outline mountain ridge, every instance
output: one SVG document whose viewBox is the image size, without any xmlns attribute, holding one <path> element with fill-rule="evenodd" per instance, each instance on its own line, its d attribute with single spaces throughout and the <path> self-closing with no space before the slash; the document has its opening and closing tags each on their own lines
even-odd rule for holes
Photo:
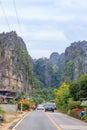
<svg viewBox="0 0 87 130">
<path fill-rule="evenodd" d="M 43 87 L 52 87 L 57 88 L 63 82 L 75 81 L 78 80 L 79 77 L 84 74 L 87 74 L 87 41 L 80 41 L 72 43 L 71 44 L 70 46 L 66 48 L 64 53 L 59 54 L 58 52 L 52 52 L 49 58 L 44 58 L 34 59 L 34 61 L 30 55 L 29 55 L 25 44 L 22 38 L 17 35 L 15 31 L 11 31 L 13 32 L 4 33 L 0 34 L 0 88 L 4 88 L 4 89 L 8 88 L 13 89 L 20 92 L 28 92 L 31 90 L 40 86 Z"/>
</svg>

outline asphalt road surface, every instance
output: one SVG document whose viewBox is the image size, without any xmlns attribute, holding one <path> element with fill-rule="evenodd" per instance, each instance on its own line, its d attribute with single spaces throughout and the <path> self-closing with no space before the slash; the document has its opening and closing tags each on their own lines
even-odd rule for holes
<svg viewBox="0 0 87 130">
<path fill-rule="evenodd" d="M 45 112 L 40 110 L 36 110 L 36 111 L 31 112 L 26 116 L 25 116 L 23 120 L 18 123 L 13 129 L 14 130 L 87 130 L 87 123 L 85 123 L 81 121 L 74 118 L 73 118 L 61 113 Z"/>
</svg>

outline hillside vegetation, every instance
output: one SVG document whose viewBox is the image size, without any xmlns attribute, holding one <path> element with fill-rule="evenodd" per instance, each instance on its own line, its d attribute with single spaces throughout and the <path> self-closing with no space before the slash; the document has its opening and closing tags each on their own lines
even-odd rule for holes
<svg viewBox="0 0 87 130">
<path fill-rule="evenodd" d="M 71 45 L 65 49 L 65 52 L 61 54 L 58 54 L 58 52 L 53 52 L 50 56 L 49 58 L 31 59 L 33 58 L 29 55 L 24 42 L 16 33 L 17 32 L 12 31 L 12 32 L 0 34 L 0 88 L 5 89 L 11 89 L 17 92 L 18 94 L 23 93 L 26 95 L 28 95 L 30 99 L 34 100 L 35 102 L 39 103 L 47 101 L 54 101 L 55 99 L 55 95 L 54 91 L 59 88 L 60 90 L 60 87 L 64 82 L 70 85 L 69 95 L 74 99 L 72 100 L 80 100 L 80 98 L 85 98 L 87 93 L 85 83 L 81 82 L 80 77 L 81 76 L 87 74 L 87 43 L 86 41 L 78 42 L 71 43 Z"/>
</svg>

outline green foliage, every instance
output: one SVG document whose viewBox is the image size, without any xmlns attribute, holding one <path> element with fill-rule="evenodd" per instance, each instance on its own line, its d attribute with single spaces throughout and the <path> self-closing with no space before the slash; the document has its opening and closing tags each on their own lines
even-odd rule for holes
<svg viewBox="0 0 87 130">
<path fill-rule="evenodd" d="M 72 109 L 73 110 L 69 109 L 68 111 L 68 114 L 74 117 L 79 118 L 80 118 L 80 112 L 82 112 L 82 109 L 76 108 Z"/>
<path fill-rule="evenodd" d="M 78 82 L 79 81 L 80 82 L 85 82 L 83 81 L 87 82 L 87 74 L 83 75 L 79 78 Z"/>
<path fill-rule="evenodd" d="M 53 88 L 39 88 L 32 90 L 32 91 L 30 95 L 32 96 L 34 102 L 36 102 L 38 104 L 42 103 L 53 100 L 55 99 L 55 95 L 54 90 Z"/>
<path fill-rule="evenodd" d="M 81 103 L 80 101 L 70 101 L 68 104 L 68 108 L 71 109 L 79 108 Z"/>
<path fill-rule="evenodd" d="M 63 111 L 66 112 L 68 108 L 69 94 L 69 85 L 65 83 L 64 83 L 58 88 L 60 89 L 56 90 L 55 94 L 56 92 L 56 102 L 57 108 L 58 108 Z"/>
<path fill-rule="evenodd" d="M 57 88 L 59 86 L 60 82 L 60 76 L 58 70 L 58 66 L 52 65 L 48 59 L 46 58 L 41 58 L 37 60 L 36 61 L 34 64 L 34 71 L 35 75 L 40 81 L 42 87 L 56 87 Z"/>
<path fill-rule="evenodd" d="M 79 83 L 77 82 L 72 82 L 69 87 L 69 91 L 70 95 L 73 99 L 74 100 L 76 101 L 79 100 L 79 94 L 78 96 L 79 88 Z"/>
<path fill-rule="evenodd" d="M 11 104 L 15 104 L 16 103 L 15 99 L 10 99 L 9 102 Z"/>
<path fill-rule="evenodd" d="M 26 110 L 30 110 L 32 106 L 32 103 L 28 101 L 26 101 L 23 105 L 23 110 L 25 111 Z"/>
<path fill-rule="evenodd" d="M 17 73 L 19 69 L 19 66 L 17 65 L 15 65 L 15 67 L 13 71 L 13 73 Z"/>
<path fill-rule="evenodd" d="M 87 96 L 87 75 L 83 75 L 85 76 L 81 76 L 79 80 L 79 98 L 86 98 Z"/>
<path fill-rule="evenodd" d="M 77 82 L 72 82 L 70 85 L 69 90 L 71 97 L 73 97 L 74 100 L 80 100 L 82 98 L 86 98 L 87 96 L 87 75 L 82 75 L 84 76 L 81 76 Z"/>
<path fill-rule="evenodd" d="M 1 115 L 6 112 L 0 107 L 0 115 Z"/>
<path fill-rule="evenodd" d="M 83 72 L 81 71 L 83 70 L 82 67 L 82 63 L 79 63 L 78 66 L 78 72 L 79 78 L 81 76 Z"/>
<path fill-rule="evenodd" d="M 83 115 L 81 119 L 86 121 L 87 123 L 87 114 L 84 115 L 84 117 Z"/>
<path fill-rule="evenodd" d="M 42 87 L 50 87 L 51 85 L 51 78 L 52 70 L 53 72 L 52 66 L 48 59 L 44 58 L 41 58 L 37 60 L 34 65 L 34 72 L 37 77 L 40 81 L 42 85 Z"/>
<path fill-rule="evenodd" d="M 38 79 L 34 76 L 33 71 L 32 59 L 31 58 L 28 54 L 29 53 L 25 50 L 19 50 L 18 52 L 21 58 L 22 62 L 24 66 L 23 72 L 25 77 L 25 80 L 28 80 L 29 84 L 31 84 L 33 88 L 40 86 L 40 83 Z"/>
<path fill-rule="evenodd" d="M 52 67 L 54 72 L 58 72 L 58 68 L 59 69 L 57 65 L 53 65 L 53 67 Z"/>
<path fill-rule="evenodd" d="M 22 92 L 18 94 L 18 97 L 20 97 L 20 99 L 23 99 L 25 95 L 24 92 Z"/>
<path fill-rule="evenodd" d="M 58 72 L 54 72 L 52 75 L 51 84 L 52 87 L 58 88 L 60 86 L 61 78 L 59 71 Z"/>
<path fill-rule="evenodd" d="M 37 89 L 41 87 L 42 85 L 40 81 L 34 76 L 33 75 L 32 81 L 32 85 L 33 89 Z"/>
<path fill-rule="evenodd" d="M 64 81 L 68 81 L 73 80 L 74 72 L 74 65 L 73 61 L 69 60 L 71 61 L 67 61 L 63 69 L 62 74 L 62 80 Z"/>
<path fill-rule="evenodd" d="M 27 100 L 22 104 L 22 107 L 23 111 L 29 110 L 28 111 L 32 108 L 32 102 Z M 21 104 L 19 103 L 18 105 L 18 109 L 21 110 Z"/>
<path fill-rule="evenodd" d="M 30 73 L 31 76 L 29 77 L 32 77 L 33 68 L 32 67 L 31 61 L 31 57 L 29 56 L 27 51 L 25 50 L 19 50 L 19 52 L 18 52 L 20 55 L 22 61 L 24 65 L 25 73 L 26 75 L 27 73 L 26 72 L 28 72 L 29 75 Z"/>
</svg>

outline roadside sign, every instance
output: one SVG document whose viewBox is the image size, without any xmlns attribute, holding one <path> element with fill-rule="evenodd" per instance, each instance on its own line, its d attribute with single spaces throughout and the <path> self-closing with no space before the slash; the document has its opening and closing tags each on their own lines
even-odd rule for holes
<svg viewBox="0 0 87 130">
<path fill-rule="evenodd" d="M 21 111 L 22 113 L 23 106 L 22 106 L 25 102 L 24 98 L 23 100 L 22 98 L 19 102 L 20 105 L 21 103 Z"/>
<path fill-rule="evenodd" d="M 23 99 L 19 101 L 19 104 L 24 104 L 25 101 Z"/>
</svg>

